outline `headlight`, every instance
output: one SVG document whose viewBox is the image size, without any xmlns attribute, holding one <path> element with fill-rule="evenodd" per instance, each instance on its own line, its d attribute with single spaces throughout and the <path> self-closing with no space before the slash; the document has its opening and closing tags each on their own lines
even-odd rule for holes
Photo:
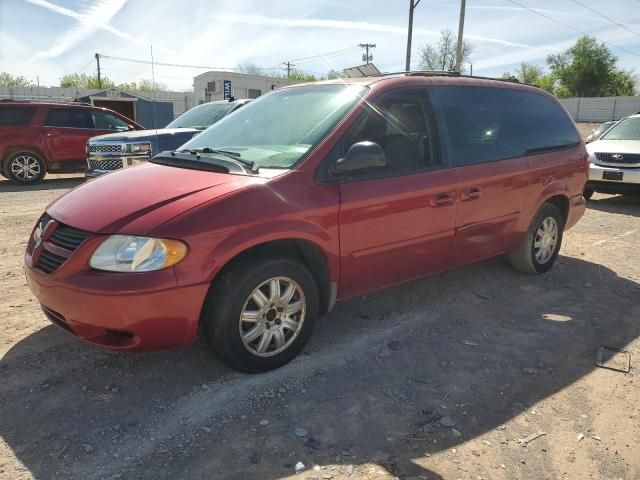
<svg viewBox="0 0 640 480">
<path fill-rule="evenodd" d="M 146 153 L 151 152 L 151 144 L 149 143 L 137 143 L 135 144 L 127 144 L 126 147 L 126 152 L 129 153 Z"/>
<path fill-rule="evenodd" d="M 179 240 L 161 239 L 146 237 L 119 235 L 112 235 L 105 240 L 96 250 L 92 256 L 90 262 L 91 267 L 98 270 L 118 272 L 145 272 L 163 269 L 175 265 L 186 257 L 188 250 L 187 245 Z"/>
</svg>

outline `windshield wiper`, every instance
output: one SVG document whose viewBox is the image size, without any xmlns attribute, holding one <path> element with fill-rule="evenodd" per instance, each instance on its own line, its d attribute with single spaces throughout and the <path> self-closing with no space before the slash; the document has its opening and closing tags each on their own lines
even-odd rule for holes
<svg viewBox="0 0 640 480">
<path fill-rule="evenodd" d="M 229 173 L 230 171 L 229 167 L 209 161 L 203 161 L 199 155 L 182 153 L 178 153 L 171 151 L 164 151 L 152 158 L 150 162 L 162 165 L 190 169 L 210 171 L 222 173 Z"/>
<path fill-rule="evenodd" d="M 247 160 L 242 158 L 240 153 L 222 149 L 213 149 L 209 147 L 205 147 L 201 148 L 180 150 L 178 151 L 186 151 L 193 154 L 198 155 L 203 153 L 206 154 L 216 154 L 224 156 L 233 160 L 238 163 L 244 167 L 248 168 L 250 172 L 254 173 L 258 173 L 258 169 L 254 161 Z"/>
<path fill-rule="evenodd" d="M 565 144 L 545 146 L 543 147 L 530 148 L 525 151 L 525 154 L 529 155 L 553 151 L 556 150 L 562 150 L 571 148 L 579 144 L 575 143 L 573 144 Z"/>
</svg>

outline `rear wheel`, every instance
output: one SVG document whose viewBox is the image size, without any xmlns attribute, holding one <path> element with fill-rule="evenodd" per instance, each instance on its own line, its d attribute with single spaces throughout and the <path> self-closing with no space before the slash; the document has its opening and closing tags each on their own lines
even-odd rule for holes
<svg viewBox="0 0 640 480">
<path fill-rule="evenodd" d="M 289 362 L 300 352 L 310 337 L 317 316 L 319 301 L 317 287 L 312 275 L 305 266 L 293 259 L 271 257 L 267 258 L 256 258 L 236 264 L 215 281 L 206 300 L 202 318 L 203 333 L 217 356 L 232 368 L 249 373 L 262 372 L 277 368 Z"/>
<path fill-rule="evenodd" d="M 519 247 L 510 254 L 510 262 L 515 269 L 525 274 L 539 274 L 550 270 L 555 262 L 561 246 L 564 224 L 562 214 L 557 206 L 546 202 L 537 213 Z"/>
<path fill-rule="evenodd" d="M 583 192 L 583 196 L 586 200 L 590 200 L 592 197 L 594 193 L 594 190 L 585 187 L 584 191 Z"/>
<path fill-rule="evenodd" d="M 39 183 L 44 177 L 46 173 L 46 166 L 44 160 L 38 155 L 29 151 L 22 151 L 11 154 L 4 163 L 3 173 L 8 179 L 17 184 L 28 185 Z"/>
</svg>

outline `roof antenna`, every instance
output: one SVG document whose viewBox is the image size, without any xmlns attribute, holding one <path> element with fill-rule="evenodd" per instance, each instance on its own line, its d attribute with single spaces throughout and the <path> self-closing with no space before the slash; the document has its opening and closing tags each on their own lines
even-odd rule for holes
<svg viewBox="0 0 640 480">
<path fill-rule="evenodd" d="M 154 64 L 153 51 L 153 47 L 151 44 L 150 47 L 151 60 L 152 80 L 153 104 L 153 116 L 154 114 L 153 126 L 155 130 L 155 138 L 156 150 L 158 147 L 158 136 L 157 113 L 156 88 L 155 77 Z M 153 147 L 151 153 L 153 155 Z"/>
</svg>

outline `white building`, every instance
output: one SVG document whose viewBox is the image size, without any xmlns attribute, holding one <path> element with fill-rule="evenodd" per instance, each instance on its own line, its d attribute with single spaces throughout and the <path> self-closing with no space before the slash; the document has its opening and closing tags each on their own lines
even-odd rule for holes
<svg viewBox="0 0 640 480">
<path fill-rule="evenodd" d="M 256 75 L 250 75 L 232 72 L 220 71 L 209 71 L 194 77 L 194 97 L 196 104 L 200 104 L 212 101 L 228 99 L 229 97 L 233 97 L 237 99 L 248 98 L 255 98 L 272 90 L 288 85 L 299 83 L 299 81 Z"/>
</svg>

